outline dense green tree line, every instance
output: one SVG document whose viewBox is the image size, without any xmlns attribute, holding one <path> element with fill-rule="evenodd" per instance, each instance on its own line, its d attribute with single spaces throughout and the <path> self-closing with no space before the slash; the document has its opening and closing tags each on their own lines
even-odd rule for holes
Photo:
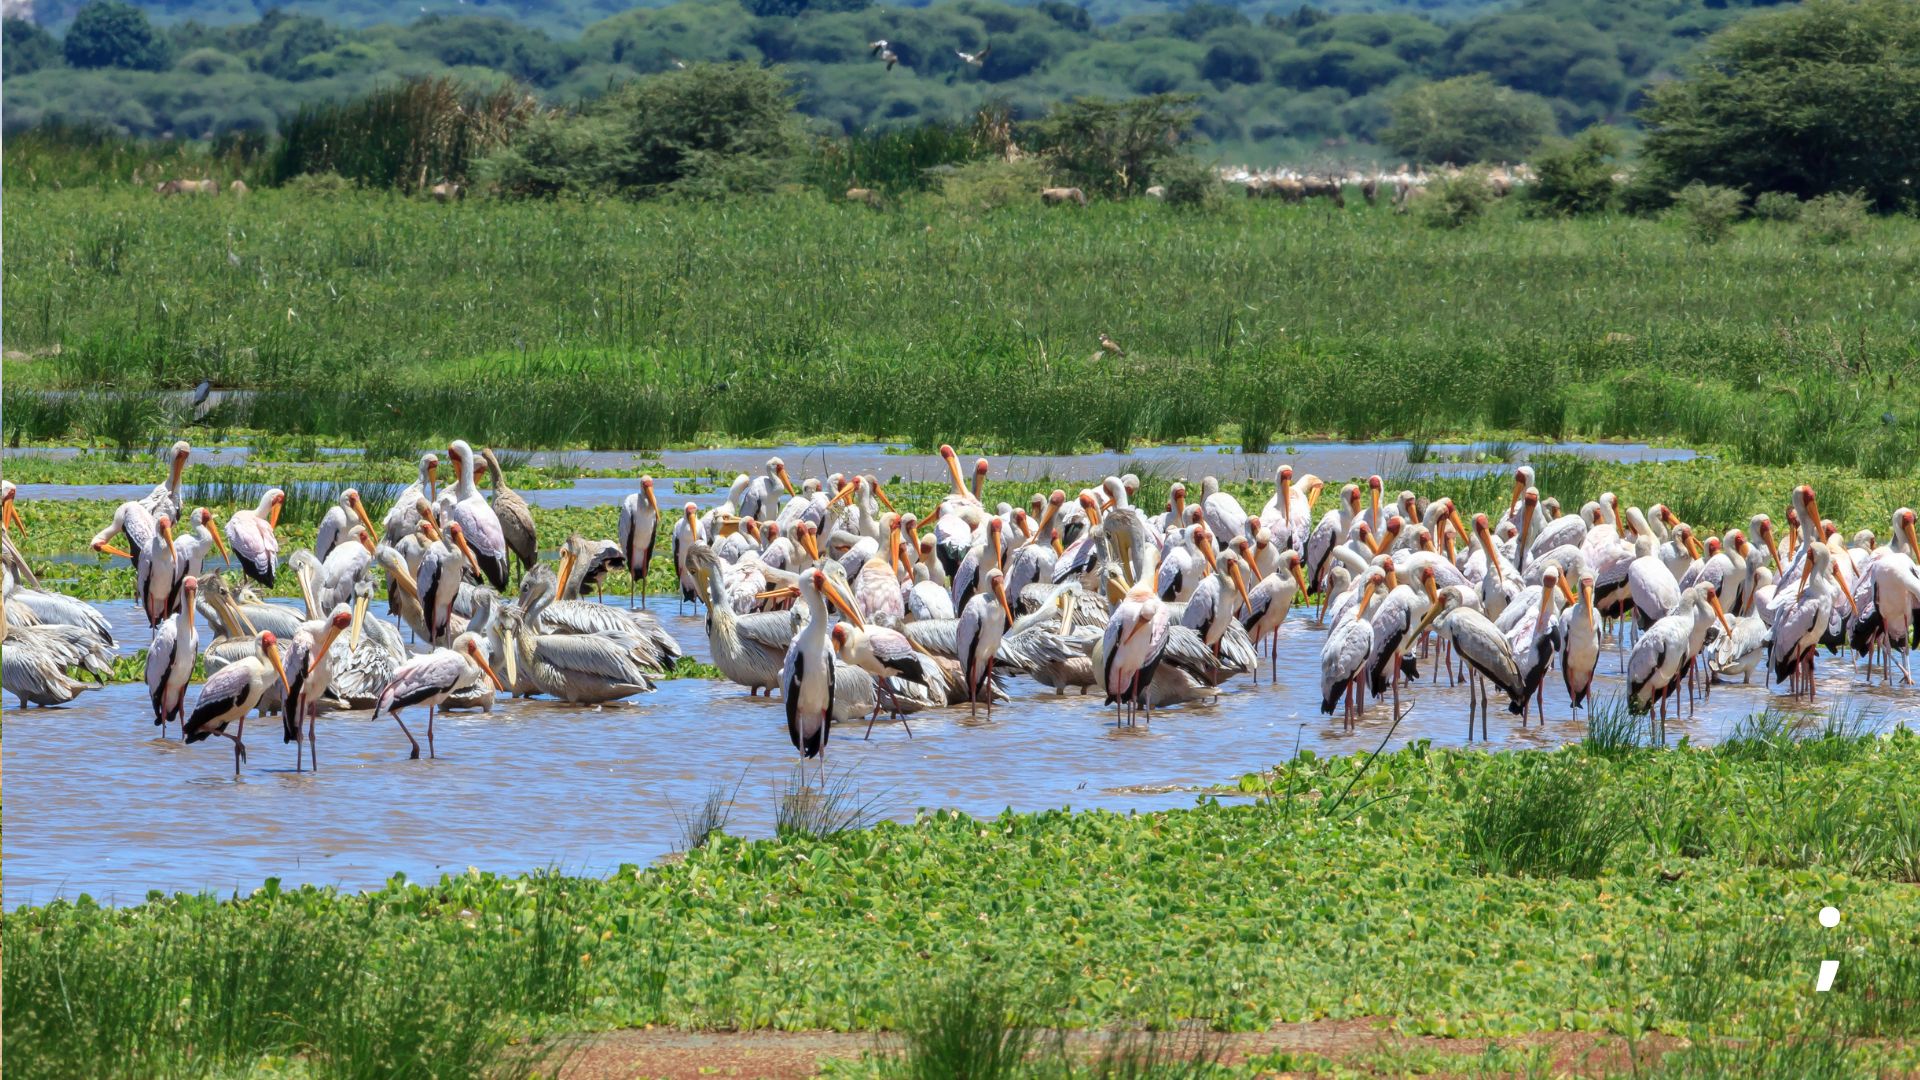
<svg viewBox="0 0 1920 1080">
<path fill-rule="evenodd" d="M 1756 0 L 1529 0 L 1497 11 L 1476 0 L 1389 4 L 1390 11 L 1291 10 L 1267 3 L 1197 3 L 1178 9 L 1132 0 L 1095 0 L 1089 8 L 1058 0 L 1023 7 L 990 0 L 939 0 L 926 6 L 866 6 L 867 0 L 695 0 L 617 11 L 613 4 L 459 3 L 446 15 L 438 2 L 409 25 L 393 25 L 347 4 L 312 2 L 254 17 L 211 0 L 168 0 L 135 8 L 115 0 L 94 0 L 82 7 L 42 6 L 41 15 L 63 35 L 14 19 L 5 26 L 5 124 L 10 131 L 50 121 L 106 124 L 128 134 L 198 138 L 238 131 L 276 133 L 304 105 L 356 97 L 404 76 L 451 75 L 476 85 L 521 84 L 552 105 L 598 98 L 638 76 L 708 60 L 784 66 L 802 113 L 838 131 L 913 127 L 929 120 L 969 117 L 987 102 L 1005 102 L 1018 117 L 1036 118 L 1061 99 L 1086 95 L 1117 99 L 1162 92 L 1194 95 L 1198 129 L 1227 158 L 1253 161 L 1358 161 L 1414 154 L 1440 159 L 1494 147 L 1501 157 L 1555 129 L 1568 134 L 1594 122 L 1629 123 L 1647 88 L 1674 75 L 1706 33 L 1748 15 Z M 1411 97 L 1427 86 L 1462 77 L 1452 95 L 1504 102 L 1465 146 L 1405 126 Z M 900 62 L 889 71 L 868 45 L 885 38 Z"/>
</svg>

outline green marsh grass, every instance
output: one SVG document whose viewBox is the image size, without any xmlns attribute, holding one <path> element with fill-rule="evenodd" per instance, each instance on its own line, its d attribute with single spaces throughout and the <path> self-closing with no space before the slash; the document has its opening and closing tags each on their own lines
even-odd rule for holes
<svg viewBox="0 0 1920 1080">
<path fill-rule="evenodd" d="M 1920 316 L 1894 301 L 1920 248 L 1920 224 L 1880 219 L 1849 244 L 1808 249 L 1788 227 L 1759 222 L 1707 251 L 1665 222 L 1493 219 L 1457 233 L 1415 229 L 1389 215 L 1237 202 L 1216 215 L 1183 215 L 1149 204 L 1104 204 L 1070 215 L 1020 205 L 975 217 L 914 197 L 887 214 L 801 195 L 713 205 L 536 203 L 442 206 L 370 192 L 321 201 L 273 190 L 242 200 L 155 201 L 148 192 L 14 192 L 9 214 L 9 348 L 63 347 L 61 355 L 9 370 L 8 411 L 32 389 L 64 387 L 191 387 L 201 380 L 267 391 L 231 420 L 359 442 L 386 428 L 426 439 L 477 432 L 506 445 L 632 448 L 796 428 L 1051 451 L 1229 434 L 1255 449 L 1286 433 L 1649 437 L 1720 446 L 1742 462 L 1816 464 L 1911 477 L 1900 440 L 1914 433 Z M 1091 360 L 1102 329 L 1127 345 L 1126 360 Z M 80 254 L 106 244 L 113 273 Z M 30 437 L 61 419 L 38 409 Z"/>
<path fill-rule="evenodd" d="M 1902 728 L 1836 757 L 1798 739 L 1761 758 L 1687 746 L 1598 759 L 1582 751 L 1478 753 L 1415 745 L 1367 760 L 1300 753 L 1271 773 L 1243 778 L 1240 789 L 1312 807 L 1353 785 L 1341 814 L 1288 813 L 1206 797 L 1189 809 L 1135 814 L 1055 811 L 981 818 L 945 810 L 825 835 L 796 831 L 752 842 L 719 832 L 678 859 L 595 878 L 467 872 L 424 886 L 398 880 L 365 895 L 270 885 L 238 900 L 179 896 L 114 910 L 84 901 L 18 908 L 0 925 L 9 1063 L 22 1076 L 235 1074 L 264 1061 L 298 1057 L 323 1075 L 385 1075 L 420 1056 L 419 1075 L 509 1075 L 525 1064 L 505 1042 L 564 1030 L 649 1025 L 917 1032 L 929 1061 L 1006 1060 L 997 1040 L 1035 1028 L 1174 1028 L 1199 1019 L 1233 1031 L 1264 1031 L 1274 1023 L 1392 1016 L 1405 1034 L 1505 1038 L 1533 1032 L 1662 1032 L 1725 1045 L 1671 1075 L 1786 1075 L 1756 1057 L 1751 1071 L 1697 1071 L 1803 1034 L 1845 1042 L 1855 1071 L 1898 1050 L 1872 1040 L 1912 1038 L 1916 973 L 1911 888 L 1877 862 L 1784 863 L 1750 839 L 1793 827 L 1819 791 L 1862 791 L 1853 809 L 1867 821 L 1916 798 L 1920 737 Z M 1561 818 L 1526 788 L 1554 778 L 1598 809 L 1659 805 L 1707 830 L 1708 849 L 1685 859 L 1643 833 L 1619 836 L 1590 878 L 1569 873 L 1485 874 L 1452 842 L 1493 797 Z M 944 972 L 992 975 L 992 982 L 948 1011 L 912 1020 L 907 1007 L 955 997 L 923 991 Z M 1843 957 L 1834 991 L 1813 995 L 1814 958 Z M 1846 913 L 1840 928 L 1824 930 L 1812 914 L 1831 901 Z M 1584 861 L 1550 853 L 1562 870 Z"/>
<path fill-rule="evenodd" d="M 1616 846 L 1624 839 L 1629 825 L 1599 800 L 1599 782 L 1573 764 L 1577 758 L 1534 759 L 1505 785 L 1483 792 L 1466 813 L 1463 843 L 1467 855 L 1482 872 L 1519 876 L 1592 878 L 1598 875 Z"/>
</svg>

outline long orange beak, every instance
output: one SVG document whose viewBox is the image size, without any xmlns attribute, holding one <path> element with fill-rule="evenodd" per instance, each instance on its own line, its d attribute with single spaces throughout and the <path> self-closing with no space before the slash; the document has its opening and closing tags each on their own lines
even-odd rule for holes
<svg viewBox="0 0 1920 1080">
<path fill-rule="evenodd" d="M 1596 623 L 1592 586 L 1590 582 L 1583 581 L 1581 590 L 1582 604 L 1589 629 L 1593 628 Z"/>
<path fill-rule="evenodd" d="M 130 553 L 108 542 L 102 541 L 91 546 L 98 552 L 133 560 L 134 556 Z"/>
<path fill-rule="evenodd" d="M 799 530 L 799 538 L 802 546 L 813 561 L 818 562 L 821 558 L 818 542 L 813 529 L 807 528 Z"/>
<path fill-rule="evenodd" d="M 1571 604 L 1576 602 L 1577 597 L 1568 579 L 1563 576 L 1558 581 L 1559 589 L 1567 603 Z"/>
<path fill-rule="evenodd" d="M 1522 518 L 1516 545 L 1516 553 L 1523 557 L 1527 549 L 1527 544 L 1533 515 L 1537 504 L 1531 499 L 1523 503 Z"/>
<path fill-rule="evenodd" d="M 754 598 L 758 600 L 779 600 L 797 597 L 800 590 L 795 586 L 782 586 L 754 594 Z"/>
<path fill-rule="evenodd" d="M 642 477 L 642 490 L 646 503 L 653 512 L 657 514 L 659 510 L 659 505 L 653 489 L 653 482 L 651 477 Z"/>
<path fill-rule="evenodd" d="M 1291 568 L 1291 573 L 1297 585 L 1297 592 L 1299 597 L 1304 598 L 1309 595 L 1310 591 L 1302 566 L 1296 561 Z"/>
<path fill-rule="evenodd" d="M 465 539 L 463 530 L 450 530 L 455 545 L 472 568 L 477 572 L 480 566 L 478 561 Z"/>
<path fill-rule="evenodd" d="M 1724 632 L 1731 636 L 1731 628 L 1722 604 L 1718 597 L 1717 592 L 1709 592 L 1707 595 L 1709 603 L 1715 613 L 1716 617 Z"/>
<path fill-rule="evenodd" d="M 1004 567 L 1004 548 L 1000 529 L 989 528 L 989 541 L 994 553 L 994 565 L 998 567 Z"/>
<path fill-rule="evenodd" d="M 1500 560 L 1490 532 L 1484 528 L 1479 528 L 1476 533 L 1485 551 L 1488 559 L 1488 573 L 1500 574 Z"/>
<path fill-rule="evenodd" d="M 263 644 L 263 651 L 267 659 L 278 674 L 283 686 L 283 691 L 290 691 L 290 685 L 277 647 L 273 642 L 269 641 Z"/>
<path fill-rule="evenodd" d="M 557 579 L 554 593 L 556 600 L 562 595 L 574 565 L 575 559 L 571 549 L 566 549 L 561 553 L 556 574 Z M 461 545 L 464 550 L 464 540 Z"/>
<path fill-rule="evenodd" d="M 830 508 L 844 500 L 847 500 L 855 491 L 857 484 L 849 482 L 839 492 L 830 499 L 827 505 Z"/>
<path fill-rule="evenodd" d="M 784 465 L 779 465 L 775 470 L 777 478 L 780 480 L 785 490 L 790 496 L 797 494 L 796 488 L 791 481 Z"/>
<path fill-rule="evenodd" d="M 1250 606 L 1250 597 L 1237 561 L 1228 563 L 1228 573 L 1240 596 L 1242 607 Z"/>
<path fill-rule="evenodd" d="M 174 542 L 174 531 L 170 520 L 160 519 L 159 530 L 166 542 L 170 559 L 177 559 L 177 553 Z"/>
<path fill-rule="evenodd" d="M 270 505 L 268 515 L 269 527 L 277 529 L 277 524 L 283 508 L 285 499 L 283 494 Z"/>
<path fill-rule="evenodd" d="M 1697 560 L 1701 557 L 1701 548 L 1696 537 L 1690 532 L 1683 535 L 1685 545 L 1693 558 Z"/>
<path fill-rule="evenodd" d="M 1013 624 L 1015 620 L 1010 605 L 1003 578 L 995 578 L 992 582 L 992 587 L 1009 627 Z"/>
<path fill-rule="evenodd" d="M 1354 609 L 1354 616 L 1356 620 L 1362 618 L 1369 607 L 1372 599 L 1376 592 L 1377 586 L 1375 582 L 1369 581 L 1364 587 L 1360 602 Z"/>
<path fill-rule="evenodd" d="M 859 614 L 847 599 L 843 597 L 830 580 L 821 589 L 824 597 L 857 627 L 864 629 L 864 623 Z"/>
<path fill-rule="evenodd" d="M 437 460 L 428 465 L 426 471 L 426 494 L 429 499 L 435 497 L 435 492 L 438 466 Z"/>
<path fill-rule="evenodd" d="M 369 533 L 363 531 L 358 538 L 363 547 L 371 554 L 376 551 L 377 546 Z"/>
<path fill-rule="evenodd" d="M 377 532 L 366 511 L 362 500 L 357 497 L 352 500 L 352 505 L 357 518 L 367 531 L 368 536 L 372 536 Z"/>
<path fill-rule="evenodd" d="M 900 570 L 900 535 L 897 527 L 889 532 L 889 564 L 891 572 L 897 577 Z"/>
<path fill-rule="evenodd" d="M 504 685 L 483 655 L 479 651 L 477 644 L 470 644 L 468 648 L 469 656 L 483 672 L 497 691 L 504 691 Z"/>
<path fill-rule="evenodd" d="M 28 531 L 23 519 L 17 509 L 14 496 L 9 495 L 4 502 L 4 506 L 0 510 L 0 524 L 9 525 L 17 529 L 23 537 L 28 536 Z"/>
<path fill-rule="evenodd" d="M 877 480 L 869 478 L 869 483 L 871 488 L 875 495 L 888 510 L 897 510 Z"/>
<path fill-rule="evenodd" d="M 1211 571 L 1217 568 L 1217 557 L 1214 551 L 1210 533 L 1204 530 L 1196 531 L 1194 539 L 1195 545 L 1209 569 Z"/>
<path fill-rule="evenodd" d="M 1307 487 L 1307 508 L 1310 518 L 1315 504 L 1325 488 L 1324 482 L 1317 481 Z"/>
<path fill-rule="evenodd" d="M 1463 539 L 1469 534 L 1457 510 L 1457 504 L 1449 504 L 1448 518 L 1456 534 Z"/>
<path fill-rule="evenodd" d="M 1859 616 L 1859 610 L 1850 585 L 1844 573 L 1836 563 L 1834 570 L 1834 575 L 1855 617 Z"/>
<path fill-rule="evenodd" d="M 351 615 L 344 612 L 338 620 L 330 621 L 309 663 L 309 670 L 320 665 L 338 637 L 352 623 Z"/>
<path fill-rule="evenodd" d="M 940 449 L 941 455 L 949 470 L 955 494 L 966 497 L 971 495 L 965 484 L 957 459 L 957 455 L 950 446 L 943 445 Z"/>
</svg>

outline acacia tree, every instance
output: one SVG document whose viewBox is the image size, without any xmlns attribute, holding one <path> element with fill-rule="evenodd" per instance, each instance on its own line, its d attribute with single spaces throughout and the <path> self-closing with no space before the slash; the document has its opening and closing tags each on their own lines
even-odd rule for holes
<svg viewBox="0 0 1920 1080">
<path fill-rule="evenodd" d="M 1192 107 L 1194 94 L 1154 94 L 1124 101 L 1082 98 L 1060 105 L 1035 125 L 1033 144 L 1048 154 L 1056 170 L 1090 194 L 1126 196 L 1138 194 L 1153 184 L 1156 169 L 1182 153 L 1181 143 L 1191 132 L 1199 111 Z"/>
<path fill-rule="evenodd" d="M 1808 4 L 1741 20 L 1710 39 L 1688 77 L 1656 88 L 1642 117 L 1650 129 L 1643 153 L 1676 187 L 1691 182 L 1811 196 L 1840 191 L 1861 191 L 1884 209 L 1917 197 L 1911 179 L 1920 173 L 1920 17 L 1920 4 L 1910 0 L 1811 0 Z"/>
<path fill-rule="evenodd" d="M 1420 161 L 1462 164 L 1494 160 L 1523 161 L 1555 127 L 1550 106 L 1538 96 L 1497 85 L 1483 73 L 1419 85 L 1396 99 L 1392 107 L 1393 119 L 1382 138 L 1398 153 Z"/>
</svg>

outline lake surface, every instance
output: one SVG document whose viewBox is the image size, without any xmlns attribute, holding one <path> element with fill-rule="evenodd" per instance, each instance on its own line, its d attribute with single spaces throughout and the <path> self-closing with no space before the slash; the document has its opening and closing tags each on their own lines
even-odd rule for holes
<svg viewBox="0 0 1920 1080">
<path fill-rule="evenodd" d="M 540 701 L 499 701 L 492 714 L 447 713 L 436 726 L 438 760 L 409 761 L 406 740 L 392 722 L 358 713 L 328 714 L 319 725 L 322 771 L 296 774 L 274 718 L 248 724 L 249 763 L 237 781 L 225 739 L 187 746 L 155 738 L 142 685 L 121 685 L 90 693 L 68 708 L 6 710 L 5 906 L 80 895 L 123 904 L 141 901 L 149 889 L 247 892 L 269 877 L 365 890 L 397 872 L 425 881 L 472 866 L 506 873 L 553 867 L 586 874 L 653 860 L 679 843 L 679 821 L 717 785 L 737 794 L 729 833 L 770 836 L 776 807 L 795 769 L 781 706 L 723 681 L 668 681 L 654 694 L 597 709 Z M 1119 730 L 1097 697 L 1058 696 L 1022 678 L 986 724 L 969 722 L 964 708 L 913 717 L 911 732 L 884 721 L 865 742 L 859 726 L 835 730 L 826 766 L 889 817 L 908 821 L 918 808 L 953 808 L 974 814 L 1066 807 L 1141 811 L 1193 804 L 1195 792 L 1160 788 L 1217 784 L 1288 758 L 1298 746 L 1324 754 L 1372 751 L 1392 726 L 1388 705 L 1377 704 L 1351 734 L 1317 711 L 1319 630 L 1297 610 L 1282 629 L 1279 684 L 1234 680 L 1218 703 L 1160 710 L 1149 727 Z M 1405 713 L 1388 746 L 1423 738 L 1447 747 L 1466 744 L 1466 692 L 1443 677 L 1404 692 Z M 1719 687 L 1693 717 L 1670 720 L 1668 737 L 1710 743 L 1777 699 L 1759 685 Z M 1820 658 L 1821 697 L 1873 708 L 1883 723 L 1920 723 L 1920 692 L 1864 687 L 1845 659 Z M 1493 748 L 1557 746 L 1582 737 L 1556 673 L 1547 681 L 1547 722 L 1523 729 L 1497 706 L 1488 728 Z M 655 607 L 694 657 L 709 656 L 699 613 L 655 598 Z M 129 601 L 105 606 L 129 648 L 146 640 Z M 1623 692 L 1615 653 L 1603 654 L 1597 700 Z"/>
</svg>

